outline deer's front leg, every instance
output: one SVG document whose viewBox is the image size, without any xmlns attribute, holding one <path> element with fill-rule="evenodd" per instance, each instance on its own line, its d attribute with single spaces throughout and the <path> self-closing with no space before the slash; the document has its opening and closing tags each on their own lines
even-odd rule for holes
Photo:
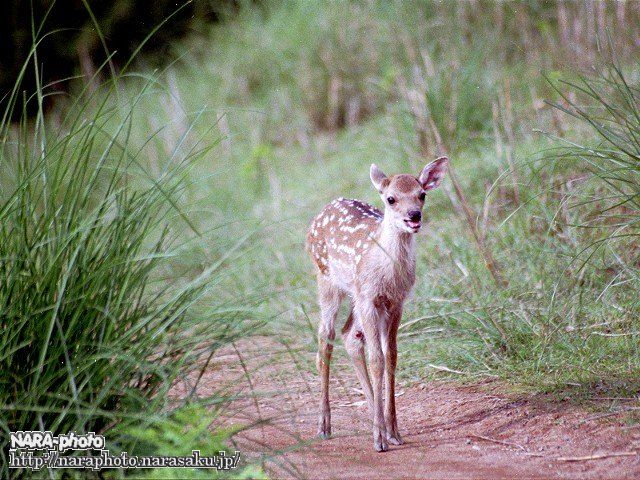
<svg viewBox="0 0 640 480">
<path fill-rule="evenodd" d="M 319 345 L 317 357 L 317 367 L 320 374 L 321 385 L 320 412 L 318 422 L 318 435 L 322 438 L 329 438 L 331 435 L 331 420 L 329 398 L 329 382 L 330 364 L 335 336 L 334 324 L 344 294 L 333 286 L 328 280 L 319 274 L 318 279 L 319 301 L 321 312 L 321 318 L 318 333 L 318 341 Z"/>
<path fill-rule="evenodd" d="M 361 316 L 363 320 L 363 328 L 368 349 L 368 356 L 373 392 L 373 432 L 374 448 L 379 452 L 388 451 L 388 446 L 384 413 L 383 388 L 385 361 L 381 343 L 381 321 L 382 317 L 381 312 L 372 305 L 366 305 Z"/>
<path fill-rule="evenodd" d="M 388 442 L 395 445 L 400 445 L 404 443 L 399 433 L 397 420 L 395 400 L 395 373 L 397 365 L 397 334 L 402 312 L 402 305 L 390 310 L 388 330 L 383 333 L 382 344 L 385 357 L 385 407 L 384 412 L 387 437 Z"/>
</svg>

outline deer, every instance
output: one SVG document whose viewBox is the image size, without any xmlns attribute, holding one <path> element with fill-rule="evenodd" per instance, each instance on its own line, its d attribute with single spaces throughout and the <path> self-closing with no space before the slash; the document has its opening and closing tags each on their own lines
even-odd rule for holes
<svg viewBox="0 0 640 480">
<path fill-rule="evenodd" d="M 318 350 L 316 362 L 320 378 L 320 410 L 318 422 L 318 434 L 323 440 L 331 437 L 331 419 L 329 397 L 330 362 L 335 338 L 335 324 L 340 306 L 345 298 L 349 296 L 350 310 L 342 331 L 344 346 L 351 359 L 372 417 L 374 449 L 379 452 L 388 451 L 388 444 L 401 445 L 403 441 L 398 429 L 395 400 L 395 375 L 397 364 L 397 336 L 404 304 L 415 284 L 415 236 L 423 225 L 423 209 L 427 192 L 438 187 L 445 176 L 449 160 L 445 157 L 441 157 L 425 166 L 417 177 L 409 174 L 399 174 L 388 177 L 373 163 L 370 168 L 370 180 L 384 202 L 384 212 L 369 204 L 358 200 L 339 198 L 326 205 L 312 221 L 307 231 L 306 246 L 316 268 L 320 318 L 318 330 Z"/>
</svg>

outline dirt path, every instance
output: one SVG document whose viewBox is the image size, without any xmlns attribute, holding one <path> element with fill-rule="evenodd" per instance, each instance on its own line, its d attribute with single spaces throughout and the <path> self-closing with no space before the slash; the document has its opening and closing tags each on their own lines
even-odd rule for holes
<svg viewBox="0 0 640 480">
<path fill-rule="evenodd" d="M 289 349 L 262 338 L 257 343 L 238 345 L 245 368 L 232 348 L 218 356 L 216 365 L 205 371 L 198 393 L 205 396 L 227 384 L 230 392 L 245 394 L 231 403 L 228 422 L 248 425 L 263 420 L 238 436 L 238 447 L 247 455 L 271 454 L 264 456 L 266 468 L 274 478 L 443 478 L 640 478 L 640 428 L 626 428 L 613 417 L 602 417 L 562 403 L 555 403 L 539 398 L 514 398 L 496 393 L 499 383 L 465 386 L 444 382 L 434 382 L 417 386 L 400 386 L 397 400 L 401 432 L 406 444 L 378 454 L 373 450 L 367 408 L 357 387 L 357 380 L 343 357 L 339 355 L 332 370 L 331 394 L 333 439 L 322 441 L 315 439 L 318 379 L 313 372 L 313 353 L 293 354 Z M 566 457 L 586 457 L 611 454 L 621 455 L 589 460 L 567 461 Z M 173 390 L 176 396 L 184 396 L 185 386 L 179 385 Z"/>
</svg>

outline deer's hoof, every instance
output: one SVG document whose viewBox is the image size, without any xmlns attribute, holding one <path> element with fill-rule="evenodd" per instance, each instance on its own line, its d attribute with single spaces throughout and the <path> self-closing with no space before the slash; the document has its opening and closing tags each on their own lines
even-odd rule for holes
<svg viewBox="0 0 640 480">
<path fill-rule="evenodd" d="M 387 438 L 388 443 L 395 445 L 400 445 L 404 444 L 404 442 L 401 437 L 400 434 L 396 433 L 397 434 L 389 434 Z"/>
<path fill-rule="evenodd" d="M 329 415 L 321 415 L 319 419 L 318 426 L 318 437 L 322 439 L 329 439 L 331 436 L 331 423 Z"/>
<path fill-rule="evenodd" d="M 388 445 L 386 441 L 378 441 L 374 442 L 374 447 L 377 452 L 384 452 L 388 450 Z"/>
</svg>

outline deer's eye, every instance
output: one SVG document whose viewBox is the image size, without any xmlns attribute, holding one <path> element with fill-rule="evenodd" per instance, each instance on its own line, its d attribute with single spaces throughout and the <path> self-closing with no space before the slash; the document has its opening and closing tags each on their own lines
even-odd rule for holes
<svg viewBox="0 0 640 480">
<path fill-rule="evenodd" d="M 396 201 L 394 197 L 390 196 L 391 197 L 387 197 L 387 202 L 391 205 L 393 205 L 395 202 Z"/>
<path fill-rule="evenodd" d="M 422 201 L 426 200 L 425 199 L 425 195 L 426 196 L 425 192 L 421 192 L 419 195 L 419 199 Z"/>
</svg>

